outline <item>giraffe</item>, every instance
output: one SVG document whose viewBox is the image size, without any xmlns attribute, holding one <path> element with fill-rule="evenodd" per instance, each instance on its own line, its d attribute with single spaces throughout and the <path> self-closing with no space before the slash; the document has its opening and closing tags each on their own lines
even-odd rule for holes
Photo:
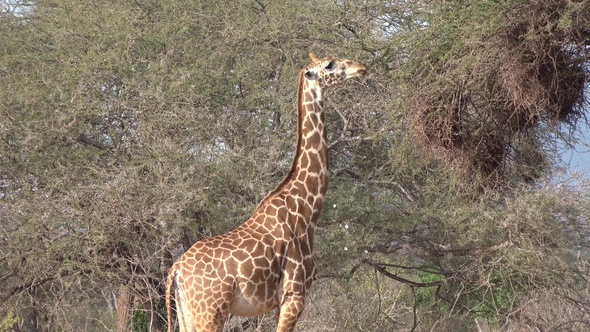
<svg viewBox="0 0 590 332">
<path fill-rule="evenodd" d="M 171 332 L 171 289 L 175 287 L 177 314 L 181 332 L 221 332 L 230 313 L 240 316 L 256 316 L 275 309 L 277 317 L 277 332 L 293 331 L 304 307 L 304 302 L 316 271 L 313 253 L 314 230 L 321 210 L 327 187 L 328 151 L 324 121 L 322 89 L 342 82 L 350 78 L 364 76 L 368 68 L 363 64 L 330 56 L 320 59 L 310 52 L 312 63 L 301 70 L 297 98 L 297 138 L 295 154 L 288 173 L 276 188 L 261 201 L 250 219 L 235 229 L 224 234 L 198 241 L 173 264 L 168 275 L 166 289 L 166 303 L 169 322 L 167 332 Z"/>
</svg>

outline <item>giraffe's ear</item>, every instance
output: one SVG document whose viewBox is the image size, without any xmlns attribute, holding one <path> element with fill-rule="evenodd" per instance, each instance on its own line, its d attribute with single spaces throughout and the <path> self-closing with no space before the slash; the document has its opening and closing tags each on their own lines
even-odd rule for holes
<svg viewBox="0 0 590 332">
<path fill-rule="evenodd" d="M 309 70 L 304 73 L 305 77 L 309 80 L 317 80 L 318 78 L 317 74 L 311 70 Z"/>
<path fill-rule="evenodd" d="M 319 60 L 314 53 L 309 53 L 309 56 L 312 61 L 316 61 Z"/>
</svg>

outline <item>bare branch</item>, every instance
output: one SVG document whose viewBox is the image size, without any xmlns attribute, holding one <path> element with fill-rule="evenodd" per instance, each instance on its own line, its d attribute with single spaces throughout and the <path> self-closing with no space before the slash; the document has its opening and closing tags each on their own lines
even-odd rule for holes
<svg viewBox="0 0 590 332">
<path fill-rule="evenodd" d="M 361 262 L 368 265 L 373 267 L 377 271 L 382 274 L 390 278 L 405 284 L 412 287 L 432 287 L 441 285 L 445 281 L 441 281 L 426 283 L 415 282 L 405 278 L 403 278 L 386 270 L 386 266 L 380 263 L 376 263 L 371 261 L 367 259 L 363 259 Z"/>
</svg>

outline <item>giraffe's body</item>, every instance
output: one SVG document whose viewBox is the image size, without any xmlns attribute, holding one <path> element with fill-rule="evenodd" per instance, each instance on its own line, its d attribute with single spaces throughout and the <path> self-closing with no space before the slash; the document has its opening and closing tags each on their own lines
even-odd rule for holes
<svg viewBox="0 0 590 332">
<path fill-rule="evenodd" d="M 303 309 L 305 299 L 315 273 L 313 250 L 314 229 L 320 213 L 327 186 L 328 156 L 322 101 L 322 87 L 339 83 L 351 77 L 363 76 L 368 68 L 362 64 L 333 57 L 319 59 L 311 54 L 312 63 L 302 71 L 299 84 L 297 106 L 298 112 L 297 145 L 294 159 L 288 174 L 278 186 L 264 198 L 250 219 L 237 228 L 227 233 L 197 242 L 175 262 L 168 275 L 166 298 L 169 319 L 171 311 L 170 291 L 174 283 L 176 288 L 177 314 L 181 332 L 198 331 L 221 332 L 229 313 L 241 316 L 256 316 L 277 308 L 277 331 L 292 331 Z M 169 332 L 172 325 L 169 320 Z"/>
</svg>

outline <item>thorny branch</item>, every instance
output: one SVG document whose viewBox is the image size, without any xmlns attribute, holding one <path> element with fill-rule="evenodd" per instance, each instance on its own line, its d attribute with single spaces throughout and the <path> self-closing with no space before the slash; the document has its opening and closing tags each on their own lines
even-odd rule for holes
<svg viewBox="0 0 590 332">
<path fill-rule="evenodd" d="M 425 283 L 417 282 L 401 277 L 386 270 L 387 264 L 380 263 L 374 262 L 368 259 L 362 259 L 361 263 L 371 266 L 378 272 L 390 278 L 403 283 L 412 287 L 432 287 L 441 285 L 444 281 L 440 281 Z"/>
</svg>

